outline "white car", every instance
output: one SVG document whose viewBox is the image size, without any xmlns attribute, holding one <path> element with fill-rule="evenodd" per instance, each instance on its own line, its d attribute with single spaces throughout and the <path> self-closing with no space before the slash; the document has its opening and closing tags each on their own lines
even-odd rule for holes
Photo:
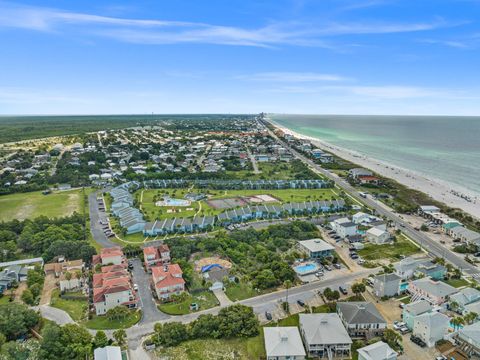
<svg viewBox="0 0 480 360">
<path fill-rule="evenodd" d="M 133 287 L 135 291 L 138 291 L 138 285 L 136 284 L 134 284 Z"/>
</svg>

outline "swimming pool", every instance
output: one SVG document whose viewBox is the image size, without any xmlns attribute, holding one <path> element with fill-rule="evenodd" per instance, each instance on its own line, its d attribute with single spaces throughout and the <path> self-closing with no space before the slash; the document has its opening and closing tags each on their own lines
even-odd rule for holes
<svg viewBox="0 0 480 360">
<path fill-rule="evenodd" d="M 164 200 L 156 202 L 155 205 L 158 206 L 176 206 L 183 207 L 192 205 L 190 200 L 183 199 L 171 198 L 166 197 Z"/>
<path fill-rule="evenodd" d="M 400 290 L 401 292 L 405 291 L 408 287 L 408 283 L 404 282 L 406 283 L 401 283 L 400 286 Z"/>
<path fill-rule="evenodd" d="M 299 275 L 304 275 L 312 273 L 317 271 L 318 269 L 318 265 L 312 262 L 307 262 L 309 263 L 305 263 L 295 266 L 294 268 L 295 272 Z"/>
</svg>

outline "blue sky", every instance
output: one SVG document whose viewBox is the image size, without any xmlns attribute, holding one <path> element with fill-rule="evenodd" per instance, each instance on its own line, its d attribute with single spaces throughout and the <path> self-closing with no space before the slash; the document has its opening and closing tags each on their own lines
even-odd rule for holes
<svg viewBox="0 0 480 360">
<path fill-rule="evenodd" d="M 396 114 L 441 114 L 480 115 L 480 0 L 212 0 L 87 1 L 38 1 L 4 2 L 0 0 L 0 114 L 214 113 L 253 113 L 262 111 L 279 113 Z"/>
</svg>

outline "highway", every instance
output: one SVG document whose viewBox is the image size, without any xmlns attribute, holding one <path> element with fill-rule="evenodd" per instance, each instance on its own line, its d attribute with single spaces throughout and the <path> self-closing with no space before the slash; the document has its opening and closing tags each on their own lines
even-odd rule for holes
<svg viewBox="0 0 480 360">
<path fill-rule="evenodd" d="M 305 163 L 315 171 L 321 174 L 327 178 L 335 182 L 335 186 L 343 190 L 347 193 L 354 199 L 372 209 L 379 215 L 393 222 L 401 229 L 404 234 L 416 242 L 432 256 L 443 258 L 457 268 L 461 269 L 464 273 L 476 278 L 480 278 L 480 271 L 476 266 L 469 263 L 446 247 L 435 241 L 422 232 L 415 230 L 413 226 L 393 212 L 386 209 L 381 205 L 372 199 L 362 197 L 357 190 L 347 182 L 335 174 L 326 170 L 294 149 L 281 139 L 272 131 L 267 127 L 269 134 L 280 144 L 291 151 L 294 156 Z M 266 120 L 260 121 L 265 125 L 269 124 L 275 126 Z"/>
</svg>

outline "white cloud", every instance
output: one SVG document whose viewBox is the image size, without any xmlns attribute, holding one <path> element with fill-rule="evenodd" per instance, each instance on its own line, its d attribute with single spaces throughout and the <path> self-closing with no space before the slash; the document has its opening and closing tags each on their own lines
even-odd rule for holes
<svg viewBox="0 0 480 360">
<path fill-rule="evenodd" d="M 247 28 L 217 25 L 195 22 L 169 21 L 154 19 L 131 19 L 65 11 L 41 7 L 23 6 L 10 3 L 0 2 L 0 27 L 20 28 L 46 32 L 65 31 L 68 27 L 85 35 L 106 37 L 125 42 L 148 44 L 201 43 L 244 46 L 273 47 L 280 45 L 315 46 L 319 47 L 336 48 L 324 39 L 333 36 L 352 34 L 378 34 L 425 31 L 452 25 L 442 20 L 437 20 L 429 22 L 398 24 L 373 22 L 363 23 L 316 23 L 312 24 L 297 22 L 274 22 L 258 28 Z"/>
<path fill-rule="evenodd" d="M 236 78 L 244 80 L 256 81 L 269 82 L 284 82 L 288 83 L 293 82 L 322 82 L 324 81 L 329 82 L 346 81 L 351 79 L 345 77 L 334 74 L 315 73 L 309 72 L 263 72 L 249 75 L 245 75 L 237 76 Z"/>
</svg>

